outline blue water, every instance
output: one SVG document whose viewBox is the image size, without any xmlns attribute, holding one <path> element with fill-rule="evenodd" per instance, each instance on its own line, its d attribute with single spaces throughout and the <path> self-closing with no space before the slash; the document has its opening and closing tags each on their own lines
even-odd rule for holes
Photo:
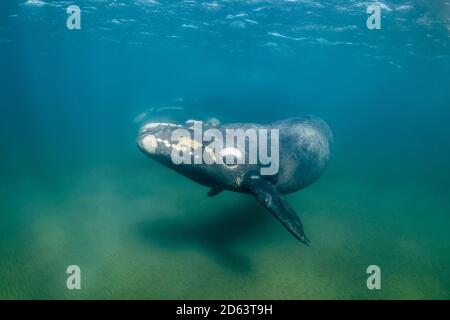
<svg viewBox="0 0 450 320">
<path fill-rule="evenodd" d="M 381 30 L 366 29 L 368 1 L 232 1 L 104 1 L 98 0 L 72 1 L 81 8 L 81 30 L 68 30 L 66 25 L 68 1 L 6 1 L 0 3 L 0 298 L 138 298 L 397 299 L 448 299 L 450 295 L 450 4 L 444 1 L 388 1 L 374 3 L 381 7 Z M 301 245 L 251 197 L 227 192 L 213 198 L 205 197 L 208 190 L 141 155 L 134 142 L 140 125 L 146 120 L 157 117 L 175 120 L 218 118 L 222 122 L 266 122 L 313 113 L 328 122 L 335 136 L 333 155 L 326 173 L 311 187 L 286 197 L 303 220 L 312 248 Z M 66 290 L 66 268 L 73 263 L 82 268 L 82 290 Z M 366 289 L 366 268 L 374 263 L 382 269 L 382 290 Z"/>
</svg>

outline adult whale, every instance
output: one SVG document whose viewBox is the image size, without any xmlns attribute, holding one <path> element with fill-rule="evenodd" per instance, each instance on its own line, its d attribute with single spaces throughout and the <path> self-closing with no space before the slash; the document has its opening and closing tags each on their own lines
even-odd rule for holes
<svg viewBox="0 0 450 320">
<path fill-rule="evenodd" d="M 331 131 L 327 124 L 319 118 L 312 116 L 307 116 L 300 118 L 292 118 L 265 125 L 250 123 L 221 124 L 216 122 L 206 123 L 190 120 L 183 124 L 165 123 L 147 123 L 141 128 L 137 141 L 139 147 L 146 155 L 198 183 L 211 188 L 207 196 L 213 196 L 225 190 L 251 194 L 263 205 L 299 240 L 307 245 L 311 244 L 304 232 L 302 223 L 295 212 L 282 195 L 297 191 L 311 184 L 319 178 L 326 168 L 331 153 L 332 135 Z M 262 174 L 262 170 L 268 166 L 260 161 L 254 162 L 249 161 L 250 149 L 242 149 L 242 144 L 238 146 L 238 140 L 233 141 L 232 147 L 221 148 L 212 148 L 210 143 L 212 139 L 201 139 L 195 138 L 195 131 L 198 127 L 206 132 L 210 129 L 217 134 L 225 136 L 231 131 L 245 133 L 245 143 L 250 142 L 251 132 L 276 132 L 277 135 L 268 135 L 267 146 L 278 145 L 277 153 L 270 156 L 278 156 L 277 171 L 269 175 Z M 194 158 L 200 155 L 208 155 L 216 160 L 221 159 L 225 161 L 209 161 L 196 162 Z M 174 161 L 174 155 L 180 155 L 180 151 L 191 160 L 186 162 Z M 235 158 L 233 162 L 228 161 L 230 156 Z M 257 141 L 262 139 L 259 135 Z M 180 136 L 179 132 L 185 132 Z"/>
</svg>

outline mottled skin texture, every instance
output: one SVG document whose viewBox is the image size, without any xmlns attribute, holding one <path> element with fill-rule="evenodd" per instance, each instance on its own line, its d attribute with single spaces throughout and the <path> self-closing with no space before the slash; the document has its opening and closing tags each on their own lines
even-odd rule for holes
<svg viewBox="0 0 450 320">
<path fill-rule="evenodd" d="M 175 165 L 170 158 L 174 144 L 171 140 L 171 135 L 174 129 L 183 128 L 193 132 L 192 121 L 182 125 L 170 124 L 148 124 L 142 128 L 138 138 L 138 146 L 146 155 L 198 183 L 212 188 L 208 195 L 213 196 L 223 190 L 252 194 L 297 238 L 305 244 L 309 244 L 301 223 L 294 211 L 281 195 L 297 191 L 309 185 L 318 179 L 326 168 L 331 152 L 332 135 L 330 129 L 324 121 L 316 117 L 291 118 L 265 125 L 246 123 L 224 124 L 226 125 L 203 123 L 203 130 L 213 128 L 222 131 L 224 138 L 226 128 L 246 130 L 250 128 L 259 129 L 279 129 L 279 170 L 277 174 L 270 176 L 260 175 L 260 165 L 243 164 L 239 165 L 215 164 L 187 164 Z M 201 145 L 202 151 L 208 143 Z"/>
</svg>

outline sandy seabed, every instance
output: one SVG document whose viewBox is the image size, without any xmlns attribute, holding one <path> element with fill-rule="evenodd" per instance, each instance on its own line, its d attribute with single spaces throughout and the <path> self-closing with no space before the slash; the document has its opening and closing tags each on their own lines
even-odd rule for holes
<svg viewBox="0 0 450 320">
<path fill-rule="evenodd" d="M 332 165 L 324 176 L 315 184 L 305 190 L 286 196 L 301 217 L 312 243 L 310 248 L 298 242 L 261 206 L 250 196 L 226 192 L 210 199 L 206 195 L 208 190 L 151 161 L 143 163 L 99 167 L 59 177 L 54 183 L 44 185 L 38 177 L 23 177 L 15 186 L 14 196 L 3 203 L 0 241 L 0 298 L 67 299 L 121 298 L 154 299 L 367 299 L 450 299 L 449 202 L 441 185 L 421 184 L 419 179 L 398 179 L 387 186 L 379 174 L 367 172 L 364 168 L 354 168 L 350 177 L 345 166 Z M 82 289 L 70 291 L 66 287 L 66 267 L 72 264 L 79 265 L 82 271 Z M 381 266 L 382 290 L 368 290 L 366 286 L 366 268 L 373 264 Z"/>
</svg>

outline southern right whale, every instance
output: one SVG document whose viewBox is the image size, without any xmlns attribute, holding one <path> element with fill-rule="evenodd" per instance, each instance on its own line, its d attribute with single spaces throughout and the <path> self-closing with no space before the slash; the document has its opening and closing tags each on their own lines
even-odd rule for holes
<svg viewBox="0 0 450 320">
<path fill-rule="evenodd" d="M 312 116 L 298 118 L 292 118 L 267 124 L 244 123 L 222 124 L 217 122 L 205 123 L 191 120 L 183 124 L 167 123 L 147 123 L 141 128 L 137 141 L 139 148 L 144 154 L 196 182 L 211 188 L 207 196 L 214 196 L 224 190 L 251 194 L 287 228 L 295 237 L 306 245 L 311 244 L 304 232 L 302 223 L 295 212 L 282 195 L 297 191 L 313 183 L 322 175 L 330 158 L 332 139 L 332 133 L 327 124 L 319 118 Z M 195 128 L 200 128 L 204 132 L 209 130 L 225 137 L 231 130 L 244 132 L 246 143 L 250 138 L 252 130 L 256 132 L 277 132 L 277 168 L 276 172 L 264 175 L 262 173 L 267 164 L 255 163 L 240 160 L 248 160 L 250 152 L 238 145 L 236 140 L 231 147 L 221 148 L 212 148 L 210 143 L 213 139 L 201 139 L 195 138 Z M 207 156 L 216 160 L 208 163 L 195 161 L 199 154 Z M 191 161 L 185 162 L 174 161 L 174 156 L 181 153 Z M 267 144 L 271 146 L 275 144 L 274 136 L 269 136 Z M 231 164 L 227 161 L 217 161 L 231 157 L 236 159 Z M 262 140 L 258 135 L 257 140 Z"/>
</svg>

